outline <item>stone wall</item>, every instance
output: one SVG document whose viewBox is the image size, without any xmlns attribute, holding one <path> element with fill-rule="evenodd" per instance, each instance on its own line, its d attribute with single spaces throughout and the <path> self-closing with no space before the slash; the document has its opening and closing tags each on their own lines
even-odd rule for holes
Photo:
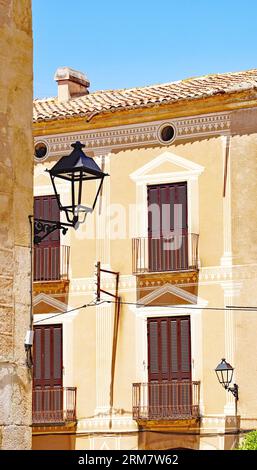
<svg viewBox="0 0 257 470">
<path fill-rule="evenodd" d="M 32 120 L 32 45 L 31 0 L 0 0 L 0 449 L 31 449 L 31 378 L 25 362 L 24 343 L 25 333 L 29 326 L 30 314 L 30 232 L 28 217 L 32 212 L 33 202 L 32 175 L 33 171 Z"/>
</svg>

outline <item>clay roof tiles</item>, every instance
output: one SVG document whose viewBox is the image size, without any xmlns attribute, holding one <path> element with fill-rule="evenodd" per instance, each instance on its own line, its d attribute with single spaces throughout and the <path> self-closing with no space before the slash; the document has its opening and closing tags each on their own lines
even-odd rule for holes
<svg viewBox="0 0 257 470">
<path fill-rule="evenodd" d="M 183 100 L 188 100 L 199 99 L 220 94 L 231 93 L 253 88 L 257 88 L 257 69 L 247 71 L 210 75 L 199 77 L 168 83 L 128 89 L 112 90 L 105 90 L 93 92 L 81 97 L 72 99 L 66 102 L 59 102 L 57 98 L 34 99 L 34 122 L 58 120 L 79 116 L 89 118 L 93 115 L 111 111 L 141 108 L 152 106 L 160 104 L 177 102 Z"/>
</svg>

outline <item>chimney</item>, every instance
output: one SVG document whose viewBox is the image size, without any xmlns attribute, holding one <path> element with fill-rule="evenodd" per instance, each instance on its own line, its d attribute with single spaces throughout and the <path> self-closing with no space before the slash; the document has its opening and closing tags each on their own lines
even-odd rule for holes
<svg viewBox="0 0 257 470">
<path fill-rule="evenodd" d="M 68 67 L 59 67 L 56 72 L 54 78 L 58 85 L 58 101 L 62 102 L 67 101 L 74 98 L 85 95 L 89 93 L 88 89 L 90 85 L 89 81 L 84 73 L 77 71 Z"/>
</svg>

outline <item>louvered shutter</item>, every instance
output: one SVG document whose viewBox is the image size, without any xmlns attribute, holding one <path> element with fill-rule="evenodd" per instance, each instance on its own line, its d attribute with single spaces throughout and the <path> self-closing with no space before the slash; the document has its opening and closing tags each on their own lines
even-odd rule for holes
<svg viewBox="0 0 257 470">
<path fill-rule="evenodd" d="M 51 195 L 44 196 L 38 196 L 34 197 L 34 217 L 46 220 L 60 221 L 60 212 L 58 204 L 55 196 Z M 48 246 L 52 242 L 58 242 L 60 238 L 60 231 L 58 230 L 53 232 L 45 239 L 40 243 L 48 244 Z"/>
<path fill-rule="evenodd" d="M 192 398 L 191 381 L 191 358 L 190 335 L 190 317 L 166 317 L 160 318 L 148 319 L 148 354 L 149 368 L 148 379 L 149 383 L 148 396 L 148 414 L 151 419 L 163 419 L 168 418 L 171 414 L 178 417 L 182 414 L 190 415 L 191 411 Z"/>
<path fill-rule="evenodd" d="M 59 422 L 63 421 L 63 399 L 62 376 L 62 325 L 48 325 L 44 326 L 37 326 L 34 328 L 35 332 L 34 339 L 33 356 L 34 360 L 33 395 L 33 415 L 37 418 L 42 419 Z"/>
<path fill-rule="evenodd" d="M 51 233 L 38 245 L 34 246 L 34 281 L 43 281 L 60 280 L 60 230 L 56 230 Z M 34 217 L 38 219 L 60 221 L 60 211 L 55 196 L 50 195 L 46 196 L 39 196 L 34 198 Z M 39 235 L 43 235 L 42 231 Z"/>
<path fill-rule="evenodd" d="M 187 215 L 187 182 L 148 186 L 148 224 L 149 270 L 154 272 L 163 271 L 169 271 L 181 269 L 187 269 L 188 265 L 188 238 Z M 178 225 L 181 229 L 181 237 L 176 235 L 175 251 L 170 238 L 171 234 Z"/>
<path fill-rule="evenodd" d="M 190 327 L 190 317 L 170 317 L 166 318 L 160 318 L 148 319 L 148 358 L 149 366 L 148 368 L 149 382 L 157 381 L 159 382 L 177 380 L 191 380 L 191 350 Z"/>
<path fill-rule="evenodd" d="M 47 325 L 45 326 L 35 326 L 34 331 L 35 331 L 33 352 L 34 364 L 34 387 L 62 387 L 62 325 Z"/>
<path fill-rule="evenodd" d="M 159 350 L 158 327 L 158 322 L 156 321 L 152 321 L 148 323 L 148 344 L 149 366 L 149 376 L 151 381 L 158 381 L 159 379 Z"/>
<path fill-rule="evenodd" d="M 189 320 L 187 319 L 181 319 L 180 322 L 180 336 L 181 364 L 181 373 L 182 377 L 180 378 L 188 378 L 188 374 L 190 373 L 190 329 Z"/>
</svg>

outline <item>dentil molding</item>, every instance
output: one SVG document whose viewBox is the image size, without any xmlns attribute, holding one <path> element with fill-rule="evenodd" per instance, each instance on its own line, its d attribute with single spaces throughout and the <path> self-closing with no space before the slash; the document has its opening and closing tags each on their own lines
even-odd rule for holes
<svg viewBox="0 0 257 470">
<path fill-rule="evenodd" d="M 150 144 L 167 146 L 167 143 L 161 143 L 159 139 L 159 129 L 165 124 L 170 124 L 174 126 L 176 136 L 175 141 L 183 139 L 216 135 L 227 135 L 230 131 L 230 113 L 216 113 L 184 118 L 162 120 L 153 122 L 134 125 L 128 125 L 112 127 L 96 130 L 91 130 L 69 133 L 45 136 L 44 137 L 38 136 L 35 139 L 35 143 L 40 142 L 45 142 L 47 149 L 47 155 L 39 161 L 45 160 L 49 157 L 69 154 L 71 150 L 71 143 L 78 140 L 85 143 L 87 150 L 91 150 L 97 155 L 109 153 L 113 149 L 131 148 Z"/>
</svg>

